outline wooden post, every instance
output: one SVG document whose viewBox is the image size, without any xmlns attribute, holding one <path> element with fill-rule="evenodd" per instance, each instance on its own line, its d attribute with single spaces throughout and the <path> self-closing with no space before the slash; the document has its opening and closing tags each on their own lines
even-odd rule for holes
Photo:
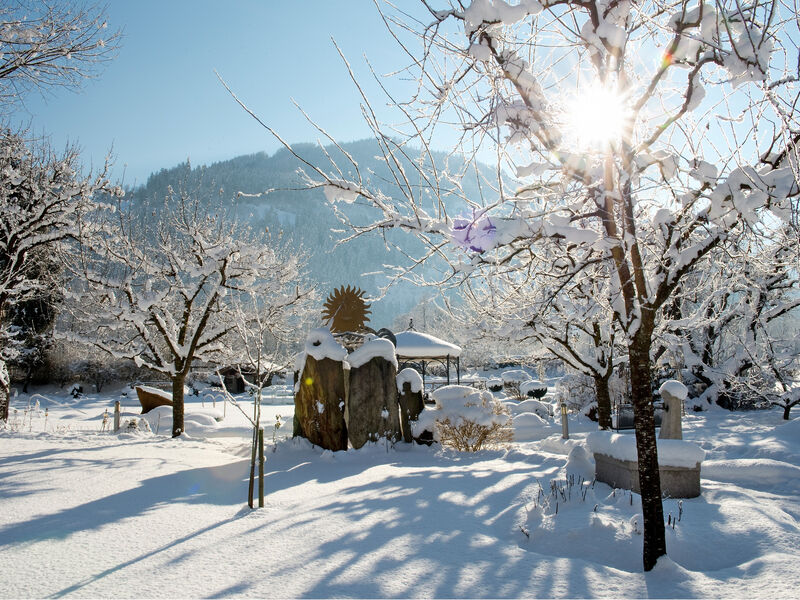
<svg viewBox="0 0 800 600">
<path fill-rule="evenodd" d="M 264 432 L 263 428 L 259 428 L 258 435 L 258 442 L 259 448 L 258 452 L 259 474 L 259 482 L 258 486 L 259 496 L 259 507 L 264 508 Z"/>
<path fill-rule="evenodd" d="M 120 427 L 121 409 L 119 400 L 115 402 L 114 413 L 114 429 L 115 433 L 119 431 Z"/>
<path fill-rule="evenodd" d="M 248 491 L 248 505 L 250 509 L 254 508 L 254 490 L 255 466 L 257 455 L 257 450 L 258 434 L 256 429 L 254 427 L 251 445 L 251 458 Z"/>
</svg>

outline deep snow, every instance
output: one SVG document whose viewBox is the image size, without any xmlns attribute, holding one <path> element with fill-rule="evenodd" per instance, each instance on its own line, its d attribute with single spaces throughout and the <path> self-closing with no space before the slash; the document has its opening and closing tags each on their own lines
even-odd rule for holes
<svg viewBox="0 0 800 600">
<path fill-rule="evenodd" d="M 331 453 L 290 438 L 292 408 L 289 388 L 272 389 L 264 409 L 267 447 L 265 508 L 250 511 L 246 505 L 250 429 L 237 410 L 203 394 L 188 399 L 187 438 L 170 440 L 169 411 L 156 418 L 160 434 L 101 432 L 104 411 L 121 399 L 127 420 L 137 414 L 136 399 L 116 391 L 74 399 L 60 390 L 48 389 L 12 399 L 11 430 L 0 432 L 0 596 L 169 597 L 179 596 L 356 597 L 418 596 L 437 597 L 794 597 L 800 584 L 798 519 L 800 515 L 800 418 L 783 423 L 780 410 L 734 414 L 720 410 L 686 415 L 683 436 L 703 447 L 702 495 L 692 500 L 664 500 L 665 516 L 681 519 L 667 530 L 668 555 L 651 574 L 641 573 L 641 522 L 639 496 L 590 481 L 592 461 L 583 449 L 594 424 L 576 416 L 570 420 L 571 439 L 562 441 L 560 423 L 539 417 L 519 419 L 518 440 L 508 449 L 465 454 L 418 446 L 373 444 L 356 451 Z M 276 431 L 272 425 L 278 413 L 286 423 Z"/>
</svg>

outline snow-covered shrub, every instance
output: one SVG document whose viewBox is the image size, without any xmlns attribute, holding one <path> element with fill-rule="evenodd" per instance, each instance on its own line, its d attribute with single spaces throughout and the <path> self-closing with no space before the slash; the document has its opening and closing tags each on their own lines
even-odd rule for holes
<svg viewBox="0 0 800 600">
<path fill-rule="evenodd" d="M 125 419 L 120 425 L 119 433 L 143 433 L 148 434 L 152 432 L 149 422 L 143 417 L 138 418 L 132 417 L 128 419 Z"/>
<path fill-rule="evenodd" d="M 426 431 L 433 431 L 434 439 L 459 451 L 476 451 L 485 447 L 511 442 L 513 435 L 510 416 L 508 410 L 486 390 L 477 390 L 468 386 L 450 385 L 437 390 L 431 395 L 435 403 L 435 408 L 423 410 L 413 428 L 416 437 Z"/>
<path fill-rule="evenodd" d="M 513 415 L 520 414 L 526 412 L 533 413 L 544 419 L 552 418 L 552 407 L 548 404 L 536 399 L 528 399 L 518 403 L 509 403 L 509 408 Z"/>
<path fill-rule="evenodd" d="M 520 384 L 520 392 L 521 396 L 537 399 L 543 398 L 547 392 L 547 386 L 543 383 L 536 380 L 530 379 Z"/>
<path fill-rule="evenodd" d="M 488 378 L 486 384 L 489 391 L 494 392 L 498 392 L 502 391 L 503 387 L 503 381 L 501 378 L 494 377 Z"/>
<path fill-rule="evenodd" d="M 576 373 L 568 374 L 561 378 L 556 385 L 555 392 L 555 397 L 558 402 L 566 404 L 568 410 L 576 412 L 581 412 L 592 403 L 596 401 L 596 397 L 593 379 L 587 375 Z"/>
<path fill-rule="evenodd" d="M 506 394 L 510 397 L 519 400 L 523 399 L 525 397 L 520 388 L 523 382 L 528 381 L 530 378 L 529 374 L 523 370 L 516 369 L 503 372 L 501 376 Z"/>
</svg>

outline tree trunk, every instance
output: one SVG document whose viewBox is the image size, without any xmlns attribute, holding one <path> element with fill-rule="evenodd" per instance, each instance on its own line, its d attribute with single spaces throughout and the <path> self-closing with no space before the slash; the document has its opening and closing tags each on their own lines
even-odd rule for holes
<svg viewBox="0 0 800 600">
<path fill-rule="evenodd" d="M 642 501 L 644 542 L 643 547 L 643 565 L 645 571 L 653 570 L 658 558 L 666 554 L 666 549 L 661 489 L 658 462 L 654 412 L 651 387 L 650 351 L 652 340 L 652 326 L 643 321 L 629 346 L 630 371 L 639 478 Z"/>
<path fill-rule="evenodd" d="M 609 387 L 610 374 L 603 376 L 595 375 L 594 378 L 598 408 L 598 422 L 600 429 L 606 430 L 611 429 L 612 425 L 611 416 L 611 401 Z"/>
<path fill-rule="evenodd" d="M 182 373 L 173 376 L 172 383 L 173 421 L 172 437 L 180 436 L 184 431 L 184 387 L 186 374 Z"/>
<path fill-rule="evenodd" d="M 785 420 L 790 420 L 790 411 L 792 407 L 793 406 L 787 403 L 784 407 L 783 418 Z"/>
<path fill-rule="evenodd" d="M 9 417 L 10 395 L 10 376 L 5 362 L 0 359 L 0 420 L 7 421 Z"/>
</svg>

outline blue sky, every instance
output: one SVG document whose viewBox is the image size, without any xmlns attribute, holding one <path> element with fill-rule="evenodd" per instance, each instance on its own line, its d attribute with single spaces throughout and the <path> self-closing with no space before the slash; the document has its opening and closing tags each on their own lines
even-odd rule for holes
<svg viewBox="0 0 800 600">
<path fill-rule="evenodd" d="M 44 98 L 31 93 L 15 116 L 17 121 L 29 125 L 33 133 L 49 135 L 56 149 L 70 141 L 79 143 L 86 166 L 98 166 L 113 145 L 116 177 L 128 185 L 143 184 L 151 172 L 190 159 L 195 166 L 262 150 L 273 153 L 279 144 L 234 102 L 214 75 L 215 68 L 243 101 L 290 142 L 313 141 L 318 137 L 292 103 L 292 98 L 342 142 L 369 136 L 369 132 L 360 117 L 359 98 L 332 43 L 333 36 L 364 81 L 369 80 L 363 57 L 364 53 L 382 74 L 403 65 L 403 58 L 385 28 L 371 0 L 306 0 L 294 2 L 243 0 L 227 3 L 204 0 L 145 0 L 129 1 L 115 0 L 108 5 L 109 29 L 123 28 L 124 36 L 117 58 L 77 93 L 55 88 Z"/>
</svg>

